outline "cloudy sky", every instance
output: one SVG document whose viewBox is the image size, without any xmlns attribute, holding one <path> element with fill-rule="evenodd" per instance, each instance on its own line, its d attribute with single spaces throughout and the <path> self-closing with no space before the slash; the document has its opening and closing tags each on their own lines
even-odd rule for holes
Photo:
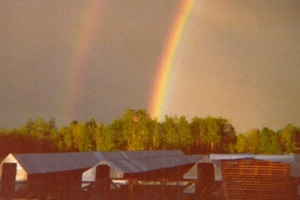
<svg viewBox="0 0 300 200">
<path fill-rule="evenodd" d="M 121 117 L 126 109 L 148 109 L 157 70 L 168 36 L 181 4 L 181 0 L 133 0 L 129 1 L 113 0 L 86 1 L 82 0 L 25 0 L 2 0 L 0 7 L 0 127 L 16 128 L 25 124 L 29 118 L 55 119 L 58 126 L 68 125 L 72 120 L 85 121 L 94 118 L 99 122 L 110 123 L 115 119 Z M 163 105 L 163 114 L 185 116 L 189 119 L 194 116 L 205 117 L 209 115 L 229 119 L 238 132 L 266 126 L 276 130 L 290 123 L 300 127 L 300 0 L 280 0 L 274 1 L 256 0 L 250 1 L 230 0 L 197 0 L 194 6 L 177 49 L 168 82 L 165 101 Z"/>
</svg>

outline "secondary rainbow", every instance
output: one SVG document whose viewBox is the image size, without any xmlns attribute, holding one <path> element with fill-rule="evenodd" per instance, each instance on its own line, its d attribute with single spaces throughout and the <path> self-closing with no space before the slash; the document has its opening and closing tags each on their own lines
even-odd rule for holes
<svg viewBox="0 0 300 200">
<path fill-rule="evenodd" d="M 181 41 L 181 39 L 184 33 L 186 25 L 194 6 L 196 0 L 182 0 L 182 2 L 177 13 L 174 21 L 169 32 L 162 54 L 161 58 L 158 65 L 157 76 L 155 77 L 154 86 L 152 90 L 149 104 L 148 109 L 151 116 L 160 119 L 162 118 L 162 111 L 164 102 L 166 97 L 166 93 L 168 82 L 174 59 L 176 57 L 176 53 Z"/>
<path fill-rule="evenodd" d="M 81 103 L 82 99 L 83 82 L 84 74 L 87 63 L 86 63 L 89 50 L 92 42 L 94 31 L 98 24 L 99 17 L 100 11 L 100 3 L 96 0 L 90 0 L 85 3 L 79 16 L 78 27 L 78 31 L 74 36 L 73 45 L 73 54 L 70 60 L 67 72 L 69 76 L 66 83 L 66 102 L 64 103 L 66 111 L 64 118 L 64 120 L 72 120 L 76 119 L 77 110 Z"/>
</svg>

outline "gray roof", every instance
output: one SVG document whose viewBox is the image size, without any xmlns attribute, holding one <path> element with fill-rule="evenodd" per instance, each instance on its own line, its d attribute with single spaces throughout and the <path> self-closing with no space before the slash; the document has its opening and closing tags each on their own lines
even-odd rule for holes
<svg viewBox="0 0 300 200">
<path fill-rule="evenodd" d="M 100 164 L 107 164 L 112 167 L 114 168 L 123 174 L 130 174 L 143 172 L 156 170 L 161 169 L 170 168 L 174 167 L 187 165 L 196 163 L 200 158 L 201 160 L 201 156 L 197 155 L 192 156 L 182 155 L 166 155 L 164 156 L 151 157 L 135 158 L 130 159 L 110 160 L 112 159 L 105 160 L 99 163 Z"/>
<path fill-rule="evenodd" d="M 153 158 L 171 156 L 182 156 L 186 155 L 181 151 L 179 150 L 156 150 L 152 151 L 124 151 L 106 152 L 94 152 L 95 154 L 103 156 L 101 158 L 104 160 L 117 160 L 130 159 L 149 158 Z"/>
<path fill-rule="evenodd" d="M 99 162 L 99 158 L 93 153 L 48 153 L 44 154 L 11 154 L 18 162 L 28 174 L 32 174 L 49 173 L 53 172 L 64 171 L 79 170 L 88 168 L 92 166 L 96 163 Z"/>
<path fill-rule="evenodd" d="M 36 174 L 56 172 L 64 171 L 77 170 L 85 170 L 92 167 L 96 165 L 100 162 L 105 160 L 109 161 L 121 169 L 125 171 L 133 171 L 139 169 L 148 169 L 150 165 L 157 166 L 168 166 L 178 164 L 182 161 L 187 162 L 192 162 L 191 158 L 185 158 L 185 155 L 182 151 L 176 150 L 174 151 L 127 151 L 105 152 L 89 152 L 81 153 L 83 152 L 73 153 L 48 153 L 38 154 L 34 153 L 28 154 L 11 154 L 8 156 L 13 156 L 16 160 L 23 168 L 28 174 Z M 169 157 L 172 157 L 172 162 L 169 158 L 167 162 L 163 160 Z M 178 156 L 182 159 L 180 160 L 173 158 Z M 142 160 L 144 162 L 142 165 Z"/>
</svg>

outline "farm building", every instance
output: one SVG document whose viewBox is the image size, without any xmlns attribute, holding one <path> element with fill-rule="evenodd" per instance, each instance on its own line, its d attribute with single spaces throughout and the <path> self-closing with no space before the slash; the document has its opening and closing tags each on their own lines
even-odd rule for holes
<svg viewBox="0 0 300 200">
<path fill-rule="evenodd" d="M 137 178 L 146 180 L 160 178 L 176 179 L 178 175 L 182 178 L 183 174 L 191 168 L 202 156 L 198 155 L 187 156 L 181 151 L 146 151 L 142 152 L 129 151 L 125 152 L 116 152 L 112 154 L 101 161 L 94 166 L 83 173 L 83 181 L 95 181 L 96 167 L 99 165 L 108 165 L 110 168 L 110 178 L 115 179 Z"/>
<path fill-rule="evenodd" d="M 88 193 L 93 193 L 93 191 L 102 191 L 104 194 L 105 188 L 97 186 L 97 182 L 101 182 L 101 180 L 97 180 L 98 174 L 103 181 L 103 176 L 110 180 L 109 184 L 114 186 L 113 194 L 116 195 L 121 193 L 123 194 L 118 196 L 128 196 L 125 198 L 145 198 L 145 196 L 140 196 L 147 191 L 146 196 L 152 199 L 159 198 L 159 195 L 165 195 L 169 193 L 168 195 L 182 195 L 185 186 L 190 182 L 183 180 L 183 174 L 187 172 L 202 156 L 198 155 L 188 156 L 179 151 L 160 151 L 140 152 L 129 151 L 117 153 L 107 158 L 83 173 L 83 182 L 88 184 L 84 184 L 89 191 Z M 106 175 L 102 173 L 105 171 L 105 167 L 109 168 Z M 174 184 L 171 187 L 170 184 Z"/>
<path fill-rule="evenodd" d="M 9 154 L 2 162 L 0 167 L 1 185 L 1 193 L 6 195 L 13 193 L 10 191 L 16 191 L 16 193 L 22 192 L 25 188 L 31 191 L 31 195 L 40 196 L 46 194 L 57 194 L 65 191 L 69 191 L 74 194 L 81 188 L 81 176 L 83 172 L 100 161 L 101 159 L 97 153 L 52 153 L 50 154 Z M 5 181 L 16 182 L 16 184 L 6 188 L 6 186 L 11 184 L 4 184 Z"/>
<path fill-rule="evenodd" d="M 184 191 L 190 190 L 193 195 L 197 195 L 204 200 L 207 194 L 218 196 L 224 196 L 227 200 L 236 199 L 299 199 L 300 167 L 300 155 L 295 154 L 287 155 L 268 155 L 234 154 L 186 155 L 181 151 L 120 151 L 118 152 L 63 153 L 39 154 L 9 154 L 2 162 L 0 166 L 1 190 L 0 197 L 11 197 L 11 193 L 15 197 L 25 197 L 29 199 L 70 199 L 80 199 L 85 195 L 85 199 L 98 199 L 107 195 L 119 195 L 108 199 L 120 199 L 120 195 L 123 199 L 159 199 L 186 198 Z M 223 192 L 216 195 L 219 191 Z M 140 196 L 145 194 L 148 196 Z"/>
<path fill-rule="evenodd" d="M 26 188 L 30 188 L 31 195 L 44 195 L 53 196 L 68 191 L 68 195 L 79 196 L 78 191 L 81 192 L 82 182 L 95 180 L 95 168 L 99 165 L 104 165 L 109 166 L 110 173 L 109 178 L 130 178 L 147 179 L 155 177 L 158 178 L 177 178 L 182 175 L 194 164 L 200 159 L 200 156 L 187 156 L 181 151 L 122 151 L 118 152 L 101 152 L 79 153 L 66 153 L 32 154 L 9 154 L 2 162 L 0 167 L 1 189 L 2 196 L 17 191 L 22 191 L 26 182 Z M 13 184 L 3 184 L 3 182 L 9 183 Z"/>
</svg>

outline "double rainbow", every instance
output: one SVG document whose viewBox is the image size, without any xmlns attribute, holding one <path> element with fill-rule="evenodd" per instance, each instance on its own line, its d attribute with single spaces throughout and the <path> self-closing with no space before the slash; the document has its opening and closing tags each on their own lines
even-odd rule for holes
<svg viewBox="0 0 300 200">
<path fill-rule="evenodd" d="M 82 81 L 87 57 L 90 46 L 92 42 L 93 34 L 98 24 L 100 10 L 99 10 L 102 5 L 96 0 L 91 0 L 86 3 L 81 16 L 81 25 L 78 34 L 75 38 L 74 54 L 70 61 L 68 69 L 68 73 L 70 76 L 67 82 L 66 95 L 67 99 L 65 103 L 66 107 L 66 119 L 76 119 L 77 108 L 80 106 L 81 99 L 79 98 L 83 95 L 80 95 L 82 88 Z M 160 60 L 158 64 L 156 75 L 154 82 L 154 86 L 151 91 L 151 95 L 148 108 L 151 117 L 161 118 L 163 106 L 166 97 L 166 93 L 169 77 L 172 67 L 173 61 L 176 56 L 177 49 L 180 45 L 181 39 L 184 33 L 187 22 L 195 4 L 196 0 L 182 0 L 174 21 L 168 33 L 166 42 L 162 51 Z"/>
</svg>

